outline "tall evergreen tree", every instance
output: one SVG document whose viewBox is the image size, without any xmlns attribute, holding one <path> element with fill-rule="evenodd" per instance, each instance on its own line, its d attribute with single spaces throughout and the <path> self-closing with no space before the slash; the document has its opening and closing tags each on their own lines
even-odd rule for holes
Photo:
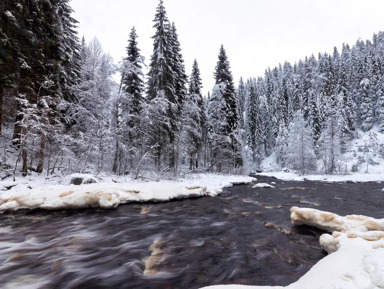
<svg viewBox="0 0 384 289">
<path fill-rule="evenodd" d="M 241 76 L 239 83 L 237 91 L 238 100 L 238 104 L 240 120 L 241 128 L 244 129 L 245 127 L 245 111 L 248 103 L 247 102 L 247 90 L 244 83 L 243 79 Z"/>
<path fill-rule="evenodd" d="M 184 102 L 182 116 L 182 123 L 181 140 L 182 146 L 188 159 L 189 169 L 191 170 L 200 168 L 200 161 L 202 158 L 202 152 L 204 140 L 206 136 L 205 129 L 206 118 L 203 98 L 201 93 L 202 85 L 200 74 L 200 71 L 196 59 L 193 64 L 192 72 L 190 77 L 188 93 Z"/>
<path fill-rule="evenodd" d="M 115 102 L 115 126 L 117 135 L 113 171 L 117 172 L 118 168 L 124 166 L 124 171 L 132 168 L 135 161 L 137 162 L 142 150 L 144 132 L 141 127 L 145 100 L 143 96 L 144 86 L 142 67 L 144 60 L 140 53 L 137 41 L 137 34 L 134 26 L 130 33 L 126 50 L 128 55 L 123 59 L 121 70 L 122 77 L 121 82 L 121 92 Z"/>
<path fill-rule="evenodd" d="M 72 11 L 66 0 L 36 1 L 19 0 L 2 2 L 3 14 L 1 18 L 1 37 L 6 41 L 1 41 L 3 46 L 0 55 L 0 60 L 3 64 L 0 74 L 6 73 L 0 79 L 0 85 L 6 87 L 1 82 L 5 83 L 8 91 L 4 94 L 4 87 L 2 93 L 10 98 L 15 105 L 15 112 L 16 118 L 14 124 L 13 145 L 22 152 L 23 168 L 23 173 L 26 174 L 27 167 L 26 165 L 28 152 L 32 159 L 37 159 L 36 172 L 42 172 L 45 160 L 46 143 L 48 138 L 51 145 L 59 143 L 57 137 L 60 133 L 59 123 L 64 119 L 61 115 L 62 102 L 70 93 L 71 87 L 78 79 L 78 46 L 75 28 L 76 22 L 70 15 Z M 49 151 L 53 151 L 52 146 Z"/>
<path fill-rule="evenodd" d="M 313 147 L 313 141 L 311 135 L 311 130 L 306 124 L 302 112 L 298 110 L 295 114 L 294 118 L 289 127 L 288 134 L 288 141 L 289 139 L 287 150 L 287 162 L 291 168 L 299 171 L 303 174 L 305 174 L 316 169 L 316 160 Z"/>
<path fill-rule="evenodd" d="M 214 74 L 216 85 L 220 86 L 222 90 L 222 96 L 223 102 L 221 107 L 222 113 L 225 117 L 221 129 L 222 134 L 227 135 L 228 139 L 227 146 L 229 146 L 231 153 L 230 159 L 232 160 L 232 167 L 234 168 L 242 166 L 241 146 L 239 130 L 240 126 L 240 120 L 238 107 L 238 103 L 234 86 L 232 74 L 230 70 L 230 66 L 226 52 L 223 46 L 221 46 L 218 58 L 219 59 L 216 65 Z"/>
<path fill-rule="evenodd" d="M 248 81 L 247 84 L 248 95 L 247 97 L 248 101 L 247 112 L 247 119 L 246 117 L 248 123 L 246 127 L 246 144 L 249 148 L 251 153 L 251 169 L 256 170 L 260 169 L 262 155 L 261 154 L 262 150 L 263 136 L 261 125 L 262 125 L 261 115 L 259 106 L 260 104 L 259 98 L 256 89 L 254 81 Z"/>
<path fill-rule="evenodd" d="M 173 57 L 172 62 L 172 70 L 174 74 L 175 84 L 174 82 L 175 88 L 174 93 L 176 97 L 175 102 L 176 100 L 177 108 L 178 112 L 180 113 L 183 106 L 183 103 L 186 97 L 187 91 L 186 84 L 187 86 L 187 76 L 185 72 L 185 67 L 183 57 L 181 53 L 181 49 L 176 28 L 175 23 L 172 23 L 169 33 L 170 33 L 170 41 L 172 49 L 172 53 Z"/>
<path fill-rule="evenodd" d="M 360 112 L 361 116 L 361 128 L 363 131 L 367 131 L 371 129 L 373 125 L 374 120 L 372 102 L 371 98 L 370 89 L 371 83 L 369 79 L 365 78 L 360 82 L 361 104 Z"/>
<path fill-rule="evenodd" d="M 156 12 L 154 20 L 155 35 L 152 37 L 154 40 L 154 48 L 150 63 L 148 75 L 147 90 L 147 97 L 150 102 L 148 106 L 154 106 L 149 110 L 160 114 L 155 117 L 151 117 L 153 122 L 157 119 L 158 123 L 152 123 L 151 139 L 150 144 L 152 146 L 156 145 L 156 150 L 155 157 L 158 168 L 166 163 L 170 168 L 174 169 L 176 165 L 176 142 L 180 104 L 176 91 L 176 74 L 174 70 L 175 59 L 174 50 L 172 46 L 174 39 L 171 39 L 171 29 L 165 8 L 163 4 L 163 0 L 160 0 Z"/>
</svg>

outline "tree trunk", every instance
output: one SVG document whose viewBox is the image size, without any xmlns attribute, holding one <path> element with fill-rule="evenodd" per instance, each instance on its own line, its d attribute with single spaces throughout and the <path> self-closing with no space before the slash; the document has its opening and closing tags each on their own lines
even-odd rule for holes
<svg viewBox="0 0 384 289">
<path fill-rule="evenodd" d="M 22 124 L 23 116 L 21 113 L 21 105 L 20 101 L 17 101 L 16 114 L 13 136 L 12 141 L 13 146 L 18 149 L 21 147 L 22 130 Z"/>
<path fill-rule="evenodd" d="M 39 174 L 43 172 L 44 160 L 45 156 L 45 152 L 46 138 L 44 134 L 42 132 L 41 134 L 41 140 L 39 154 L 39 158 L 38 165 L 36 170 Z"/>
<path fill-rule="evenodd" d="M 22 142 L 22 174 L 23 176 L 27 176 L 28 167 L 27 162 L 27 152 L 26 141 L 25 139 Z M 20 138 L 20 142 L 21 140 L 21 139 L 24 135 L 24 139 L 25 138 L 26 131 L 25 127 L 24 129 L 21 129 Z M 21 146 L 21 141 L 20 144 Z"/>
<path fill-rule="evenodd" d="M 114 159 L 112 171 L 114 172 L 112 173 L 117 173 L 118 166 L 119 156 L 119 143 L 117 139 L 116 142 L 115 148 L 116 147 Z"/>
<path fill-rule="evenodd" d="M 27 170 L 28 172 L 27 163 L 27 149 L 24 147 L 23 146 L 22 153 L 22 163 L 23 161 L 22 168 L 22 174 L 23 176 L 27 176 Z"/>
</svg>

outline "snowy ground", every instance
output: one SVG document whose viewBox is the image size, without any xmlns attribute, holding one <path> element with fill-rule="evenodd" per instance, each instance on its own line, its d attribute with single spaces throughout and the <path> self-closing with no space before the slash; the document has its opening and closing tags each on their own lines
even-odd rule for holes
<svg viewBox="0 0 384 289">
<path fill-rule="evenodd" d="M 275 152 L 262 161 L 261 168 L 265 172 L 264 175 L 271 176 L 286 180 L 303 180 L 304 178 L 307 180 L 323 180 L 332 182 L 347 181 L 365 182 L 370 181 L 384 181 L 384 134 L 380 132 L 378 127 L 374 126 L 369 132 L 356 131 L 357 137 L 349 142 L 346 153 L 337 157 L 336 165 L 340 176 L 330 175 L 322 175 L 322 161 L 318 160 L 317 164 L 318 172 L 316 175 L 310 175 L 300 176 L 292 172 L 281 172 L 282 170 L 276 161 L 276 157 Z"/>
<path fill-rule="evenodd" d="M 220 193 L 224 187 L 230 186 L 235 183 L 248 183 L 257 180 L 253 178 L 244 176 L 235 176 L 211 174 L 195 174 L 178 181 L 140 182 L 136 182 L 129 180 L 122 180 L 118 183 L 111 178 L 106 178 L 99 183 L 76 185 L 69 185 L 70 178 L 65 179 L 61 185 L 54 185 L 59 180 L 46 179 L 34 177 L 29 177 L 18 182 L 14 182 L 10 180 L 1 183 L 0 191 L 0 212 L 10 210 L 43 208 L 41 209 L 59 209 L 93 207 L 109 208 L 118 206 L 120 204 L 131 202 L 166 201 L 173 199 L 202 196 L 214 196 Z M 75 177 L 91 177 L 93 176 L 75 175 Z"/>
<path fill-rule="evenodd" d="M 337 182 L 384 182 L 384 173 L 368 173 L 370 174 L 362 173 L 354 173 L 343 175 L 300 175 L 296 173 L 292 172 L 283 172 L 264 172 L 259 174 L 261 175 L 275 177 L 282 180 L 291 181 L 300 181 L 309 180 L 314 181 Z"/>
<path fill-rule="evenodd" d="M 286 287 L 228 285 L 210 286 L 204 288 L 219 289 L 237 289 L 246 288 L 265 289 L 269 288 L 304 289 L 375 289 L 384 288 L 384 219 L 377 220 L 369 217 L 353 215 L 342 217 L 332 213 L 310 209 L 293 207 L 291 210 L 291 217 L 293 224 L 305 224 L 315 226 L 328 231 L 333 234 L 323 234 L 320 239 L 320 243 L 323 248 L 331 254 L 321 260 L 305 275 L 296 282 Z"/>
</svg>

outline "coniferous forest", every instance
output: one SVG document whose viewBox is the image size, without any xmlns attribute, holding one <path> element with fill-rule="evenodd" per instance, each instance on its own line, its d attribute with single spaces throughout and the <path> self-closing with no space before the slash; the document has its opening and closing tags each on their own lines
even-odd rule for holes
<svg viewBox="0 0 384 289">
<path fill-rule="evenodd" d="M 384 132 L 384 33 L 380 32 L 367 41 L 360 40 L 353 46 L 343 45 L 341 51 L 335 49 L 331 52 L 308 57 L 293 64 L 286 62 L 266 71 L 263 77 L 241 80 L 236 88 L 231 72 L 230 62 L 224 46 L 218 47 L 217 67 L 212 67 L 216 84 L 208 95 L 203 95 L 198 61 L 194 60 L 193 67 L 185 67 L 176 24 L 169 20 L 162 0 L 158 3 L 153 22 L 153 53 L 146 64 L 140 50 L 139 38 L 134 26 L 127 38 L 126 56 L 119 65 L 114 64 L 112 58 L 104 52 L 98 40 L 79 39 L 76 29 L 78 23 L 71 15 L 70 0 L 1 0 L 0 5 L 0 119 L 1 169 L 7 176 L 32 172 L 49 174 L 58 173 L 67 174 L 78 172 L 128 174 L 138 178 L 144 171 L 154 171 L 160 174 L 174 174 L 185 171 L 246 172 L 262 169 L 262 161 L 273 156 L 279 167 L 296 170 L 302 173 L 318 172 L 330 174 L 353 171 L 357 166 L 345 166 L 345 155 L 350 149 L 350 143 L 362 133 L 374 130 Z M 117 83 L 112 79 L 116 72 L 121 74 L 121 82 Z M 377 151 L 384 157 L 384 146 Z M 148 64 L 148 72 L 144 73 L 144 66 Z"/>
</svg>

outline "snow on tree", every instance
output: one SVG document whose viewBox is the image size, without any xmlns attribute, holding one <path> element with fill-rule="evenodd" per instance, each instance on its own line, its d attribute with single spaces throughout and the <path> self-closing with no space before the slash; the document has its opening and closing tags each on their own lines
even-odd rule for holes
<svg viewBox="0 0 384 289">
<path fill-rule="evenodd" d="M 287 154 L 286 161 L 290 168 L 300 171 L 303 175 L 316 169 L 316 157 L 314 153 L 312 134 L 311 130 L 306 124 L 303 113 L 301 111 L 297 111 L 294 116 L 293 120 L 290 124 L 288 129 L 288 133 L 287 140 L 288 138 Z"/>
<path fill-rule="evenodd" d="M 251 155 L 250 159 L 250 163 L 251 170 L 256 170 L 260 169 L 262 154 L 263 135 L 262 126 L 261 114 L 260 109 L 260 101 L 256 91 L 256 84 L 253 80 L 249 80 L 246 85 L 247 93 L 247 104 L 246 119 L 247 123 L 245 131 L 247 148 L 250 150 Z"/>
<path fill-rule="evenodd" d="M 363 131 L 367 131 L 371 129 L 374 121 L 373 114 L 372 102 L 370 92 L 370 86 L 371 84 L 369 79 L 365 78 L 360 82 L 361 105 L 360 109 L 361 119 L 361 128 Z"/>
<path fill-rule="evenodd" d="M 154 48 L 149 67 L 147 86 L 147 96 L 150 106 L 162 104 L 158 108 L 154 107 L 148 110 L 155 113 L 163 112 L 163 116 L 157 115 L 152 118 L 152 122 L 156 119 L 160 121 L 152 126 L 154 130 L 151 131 L 152 139 L 150 146 L 156 145 L 156 155 L 158 170 L 165 162 L 170 169 L 175 169 L 177 164 L 177 150 L 176 146 L 180 119 L 179 119 L 183 96 L 175 94 L 185 90 L 179 81 L 184 81 L 176 78 L 182 74 L 182 64 L 180 55 L 175 55 L 175 52 L 179 51 L 175 30 L 171 28 L 164 5 L 162 0 L 160 0 L 156 12 L 154 20 L 155 35 L 152 37 L 154 40 Z M 162 110 L 166 105 L 166 111 Z M 176 62 L 177 58 L 179 62 Z"/>
<path fill-rule="evenodd" d="M 73 99 L 71 88 L 78 80 L 78 41 L 75 30 L 76 22 L 71 16 L 72 11 L 67 0 L 47 1 L 32 1 L 21 0 L 17 1 L 2 1 L 0 36 L 3 40 L 0 55 L 1 68 L 0 73 L 0 94 L 6 96 L 6 103 L 12 106 L 14 118 L 13 145 L 21 155 L 23 166 L 23 175 L 27 173 L 27 161 L 29 157 L 29 167 L 41 173 L 46 162 L 47 144 L 50 152 L 63 149 L 60 143 L 61 126 L 65 119 L 63 115 L 63 101 Z M 3 105 L 3 97 L 1 97 L 0 102 Z"/>
<path fill-rule="evenodd" d="M 208 117 L 208 141 L 210 160 L 209 170 L 217 169 L 215 171 L 221 172 L 226 169 L 228 161 L 228 156 L 230 156 L 232 152 L 229 148 L 230 138 L 227 133 L 225 129 L 227 125 L 225 110 L 226 104 L 225 100 L 223 96 L 225 92 L 225 84 L 216 84 L 213 89 L 212 94 L 208 101 L 208 109 L 207 113 Z"/>
<path fill-rule="evenodd" d="M 328 110 L 327 117 L 323 129 L 322 134 L 319 140 L 320 146 L 320 157 L 323 163 L 323 171 L 327 174 L 331 174 L 337 172 L 340 165 L 339 161 L 341 154 L 340 126 L 340 122 L 338 118 L 340 115 L 338 112 L 337 102 L 332 102 L 330 101 L 327 105 L 326 109 Z"/>
<path fill-rule="evenodd" d="M 177 108 L 180 114 L 182 109 L 184 100 L 185 100 L 187 92 L 186 83 L 187 85 L 187 76 L 185 72 L 185 67 L 183 57 L 181 53 L 181 49 L 176 28 L 175 23 L 172 23 L 169 33 L 170 33 L 170 42 L 171 44 L 173 57 L 172 62 L 172 70 L 174 74 L 175 82 L 175 89 L 174 93 L 176 97 Z"/>
<path fill-rule="evenodd" d="M 315 154 L 317 155 L 319 152 L 319 147 L 318 142 L 320 138 L 322 130 L 322 124 L 317 102 L 316 95 L 311 91 L 308 102 L 309 106 L 309 115 L 308 122 L 311 128 L 312 132 Z"/>
<path fill-rule="evenodd" d="M 205 135 L 206 116 L 203 98 L 201 93 L 202 85 L 200 74 L 200 71 L 196 59 L 193 64 L 192 72 L 190 77 L 188 93 L 184 102 L 182 114 L 181 143 L 181 148 L 184 152 L 183 161 L 188 164 L 190 170 L 198 169 L 201 165 L 202 153 Z"/>
<path fill-rule="evenodd" d="M 241 128 L 244 129 L 246 120 L 245 117 L 246 111 L 245 111 L 248 104 L 247 101 L 247 90 L 244 83 L 243 78 L 241 78 L 239 82 L 239 84 L 237 90 L 238 101 L 239 115 L 241 119 L 240 124 L 241 124 Z"/>
<path fill-rule="evenodd" d="M 221 122 L 221 126 L 220 132 L 226 136 L 228 141 L 226 142 L 219 142 L 223 145 L 222 149 L 228 153 L 231 152 L 227 157 L 231 160 L 230 165 L 231 169 L 235 169 L 242 166 L 241 146 L 240 125 L 240 121 L 237 98 L 233 82 L 233 78 L 230 70 L 230 66 L 226 52 L 222 44 L 218 57 L 219 59 L 216 65 L 214 74 L 215 78 L 215 82 L 220 88 L 220 93 L 223 101 L 220 107 L 224 118 Z"/>
<path fill-rule="evenodd" d="M 290 152 L 289 153 L 288 142 L 288 131 L 287 127 L 283 124 L 280 125 L 280 126 L 278 135 L 276 139 L 276 162 L 281 166 L 279 167 L 285 168 L 288 164 L 288 156 Z"/>
<path fill-rule="evenodd" d="M 103 52 L 100 42 L 95 38 L 89 44 L 81 49 L 84 53 L 82 61 L 81 72 L 81 81 L 78 85 L 74 87 L 78 101 L 69 106 L 68 114 L 73 123 L 69 131 L 73 141 L 72 145 L 74 154 L 74 161 L 69 165 L 74 170 L 81 171 L 90 167 L 94 164 L 94 168 L 97 173 L 112 167 L 111 155 L 107 152 L 113 150 L 111 145 L 112 137 L 110 132 L 113 92 L 117 90 L 112 79 L 115 69 L 111 57 Z"/>
<path fill-rule="evenodd" d="M 377 110 L 376 108 L 378 119 L 378 123 L 380 132 L 384 133 L 384 77 L 383 75 L 378 84 L 377 95 L 378 99 L 377 106 Z"/>
<path fill-rule="evenodd" d="M 113 165 L 113 172 L 125 173 L 134 167 L 134 163 L 137 163 L 142 156 L 144 150 L 143 146 L 146 135 L 142 128 L 143 118 L 143 110 L 145 106 L 145 99 L 143 95 L 144 85 L 142 67 L 145 59 L 141 56 L 137 41 L 137 34 L 134 26 L 129 35 L 127 51 L 127 55 L 123 60 L 121 67 L 121 90 L 115 100 L 114 107 L 115 147 L 115 155 Z"/>
</svg>

